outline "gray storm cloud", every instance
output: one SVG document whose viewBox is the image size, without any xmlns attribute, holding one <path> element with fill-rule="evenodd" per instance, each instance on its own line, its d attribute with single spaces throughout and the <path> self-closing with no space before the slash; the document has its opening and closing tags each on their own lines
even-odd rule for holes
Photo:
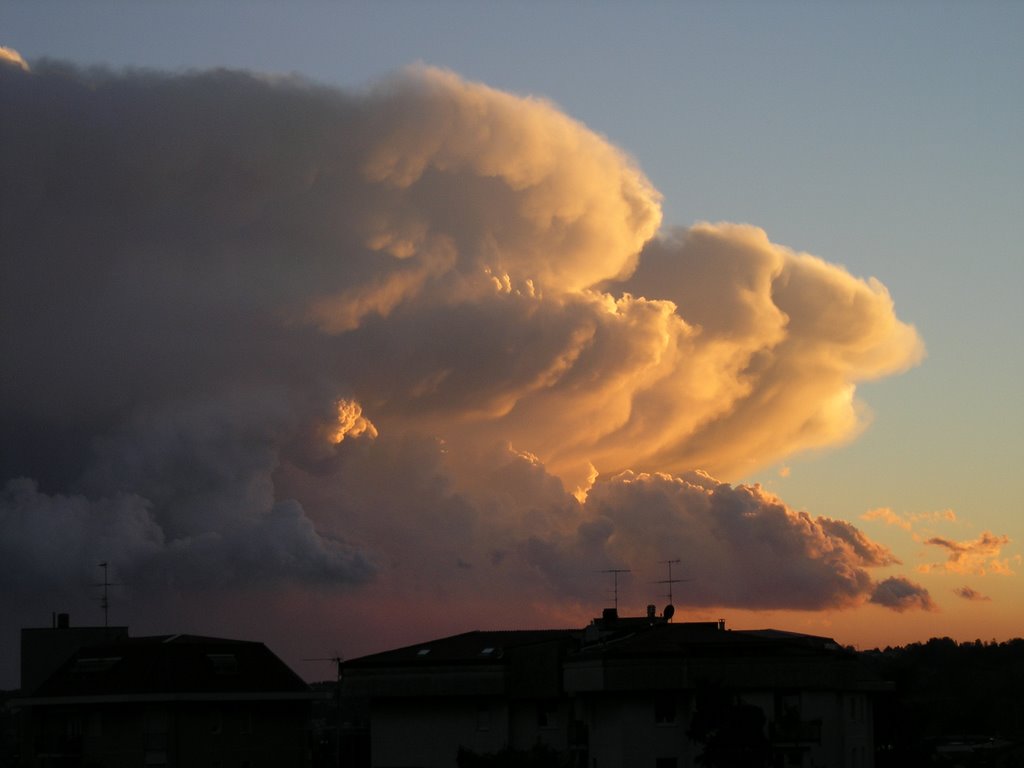
<svg viewBox="0 0 1024 768">
<path fill-rule="evenodd" d="M 869 601 L 898 612 L 909 610 L 937 611 L 937 607 L 932 600 L 928 591 L 924 587 L 901 576 L 894 576 L 881 581 L 874 586 Z"/>
<path fill-rule="evenodd" d="M 776 244 L 755 226 L 704 223 L 662 234 L 659 195 L 626 155 L 546 101 L 509 95 L 426 66 L 413 68 L 354 95 L 303 81 L 223 71 L 179 75 L 85 71 L 53 61 L 22 65 L 0 67 L 0 249 L 3 376 L 0 385 L 4 584 L 81 580 L 98 559 L 110 559 L 140 590 L 189 590 L 205 585 L 254 588 L 267 582 L 357 587 L 401 569 L 445 583 L 450 571 L 490 570 L 497 588 L 516 595 L 528 584 L 545 600 L 584 599 L 575 572 L 633 558 L 684 554 L 701 573 L 732 574 L 694 586 L 698 604 L 813 608 L 856 603 L 872 593 L 868 568 L 892 563 L 891 555 L 847 523 L 795 512 L 760 490 L 716 482 L 794 452 L 850 438 L 862 425 L 855 384 L 904 370 L 920 360 L 924 349 L 914 329 L 898 320 L 884 285 Z"/>
<path fill-rule="evenodd" d="M 703 472 L 690 472 L 677 476 L 625 473 L 595 486 L 588 501 L 596 516 L 610 523 L 605 545 L 618 562 L 657 562 L 665 551 L 677 553 L 692 580 L 686 587 L 687 600 L 699 605 L 762 608 L 814 609 L 858 604 L 872 583 L 866 569 L 899 562 L 885 547 L 872 542 L 848 523 L 792 510 L 779 499 L 757 487 L 722 484 Z"/>
</svg>

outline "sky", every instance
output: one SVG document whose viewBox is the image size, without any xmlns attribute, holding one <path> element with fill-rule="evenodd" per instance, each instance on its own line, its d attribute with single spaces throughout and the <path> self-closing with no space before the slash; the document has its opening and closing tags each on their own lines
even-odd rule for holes
<svg viewBox="0 0 1024 768">
<path fill-rule="evenodd" d="M 731 628 L 772 627 L 828 636 L 863 649 L 945 636 L 998 641 L 1024 635 L 1024 514 L 1013 481 L 1024 461 L 1022 241 L 1024 234 L 1024 7 L 1018 3 L 680 3 L 627 4 L 50 2 L 0 4 L 0 304 L 3 358 L 0 465 L 0 687 L 16 687 L 18 628 L 49 625 L 51 611 L 70 611 L 74 625 L 101 623 L 97 562 L 111 563 L 110 620 L 140 634 L 186 632 L 263 640 L 310 680 L 331 676 L 315 658 L 351 657 L 469 629 L 581 626 L 612 602 L 612 569 L 617 569 L 620 613 L 666 604 L 669 559 L 677 621 L 724 619 Z"/>
</svg>

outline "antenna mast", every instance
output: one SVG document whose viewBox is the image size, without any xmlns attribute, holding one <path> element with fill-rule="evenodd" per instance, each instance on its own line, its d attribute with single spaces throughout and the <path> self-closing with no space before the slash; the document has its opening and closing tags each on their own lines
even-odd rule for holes
<svg viewBox="0 0 1024 768">
<path fill-rule="evenodd" d="M 668 579 L 658 581 L 657 583 L 668 585 L 668 589 L 667 596 L 669 604 L 673 604 L 672 584 L 685 581 L 689 579 L 674 579 L 672 576 L 672 565 L 680 563 L 680 559 L 671 559 L 669 560 L 663 560 L 658 562 L 667 565 L 668 571 Z"/>
<path fill-rule="evenodd" d="M 108 590 L 109 586 L 114 586 L 118 584 L 109 582 L 109 565 L 107 561 L 99 562 L 97 566 L 103 569 L 103 581 L 94 585 L 103 587 L 103 594 L 99 601 L 104 614 L 104 627 L 109 628 L 109 599 Z"/>
<path fill-rule="evenodd" d="M 618 575 L 621 573 L 630 573 L 631 569 L 607 569 L 600 571 L 603 573 L 609 573 L 613 575 L 614 603 L 615 610 L 617 611 L 618 607 Z"/>
</svg>

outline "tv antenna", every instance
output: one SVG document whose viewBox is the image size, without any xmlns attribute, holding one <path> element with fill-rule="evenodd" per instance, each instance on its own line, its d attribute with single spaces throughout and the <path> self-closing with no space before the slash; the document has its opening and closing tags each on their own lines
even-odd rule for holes
<svg viewBox="0 0 1024 768">
<path fill-rule="evenodd" d="M 116 586 L 120 584 L 109 581 L 109 563 L 106 561 L 98 563 L 98 567 L 103 568 L 103 581 L 93 585 L 103 587 L 103 593 L 99 601 L 104 614 L 104 627 L 108 629 L 109 623 L 109 595 L 108 590 L 110 586 Z"/>
<path fill-rule="evenodd" d="M 661 560 L 659 562 L 667 565 L 668 574 L 668 578 L 664 580 L 660 580 L 654 583 L 664 584 L 668 584 L 667 596 L 669 605 L 673 605 L 673 597 L 672 584 L 690 581 L 692 579 L 683 579 L 673 578 L 672 573 L 672 566 L 681 562 L 680 559 Z"/>
<path fill-rule="evenodd" d="M 331 662 L 335 664 L 336 668 L 336 677 L 339 682 L 342 676 L 342 667 L 344 660 L 344 656 L 337 654 L 331 657 L 305 658 L 302 661 L 312 661 Z"/>
<path fill-rule="evenodd" d="M 613 575 L 613 585 L 614 607 L 617 612 L 618 606 L 618 576 L 622 573 L 630 573 L 632 569 L 603 569 L 601 573 L 609 573 Z"/>
</svg>

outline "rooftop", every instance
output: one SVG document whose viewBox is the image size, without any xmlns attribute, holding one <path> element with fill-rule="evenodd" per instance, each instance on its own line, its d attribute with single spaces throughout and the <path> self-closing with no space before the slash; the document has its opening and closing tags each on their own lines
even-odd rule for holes
<svg viewBox="0 0 1024 768">
<path fill-rule="evenodd" d="M 168 697 L 226 695 L 241 697 L 271 694 L 307 694 L 309 686 L 262 643 L 180 634 L 133 638 L 79 649 L 52 675 L 38 687 L 26 704 L 37 703 L 59 697 Z"/>
</svg>

